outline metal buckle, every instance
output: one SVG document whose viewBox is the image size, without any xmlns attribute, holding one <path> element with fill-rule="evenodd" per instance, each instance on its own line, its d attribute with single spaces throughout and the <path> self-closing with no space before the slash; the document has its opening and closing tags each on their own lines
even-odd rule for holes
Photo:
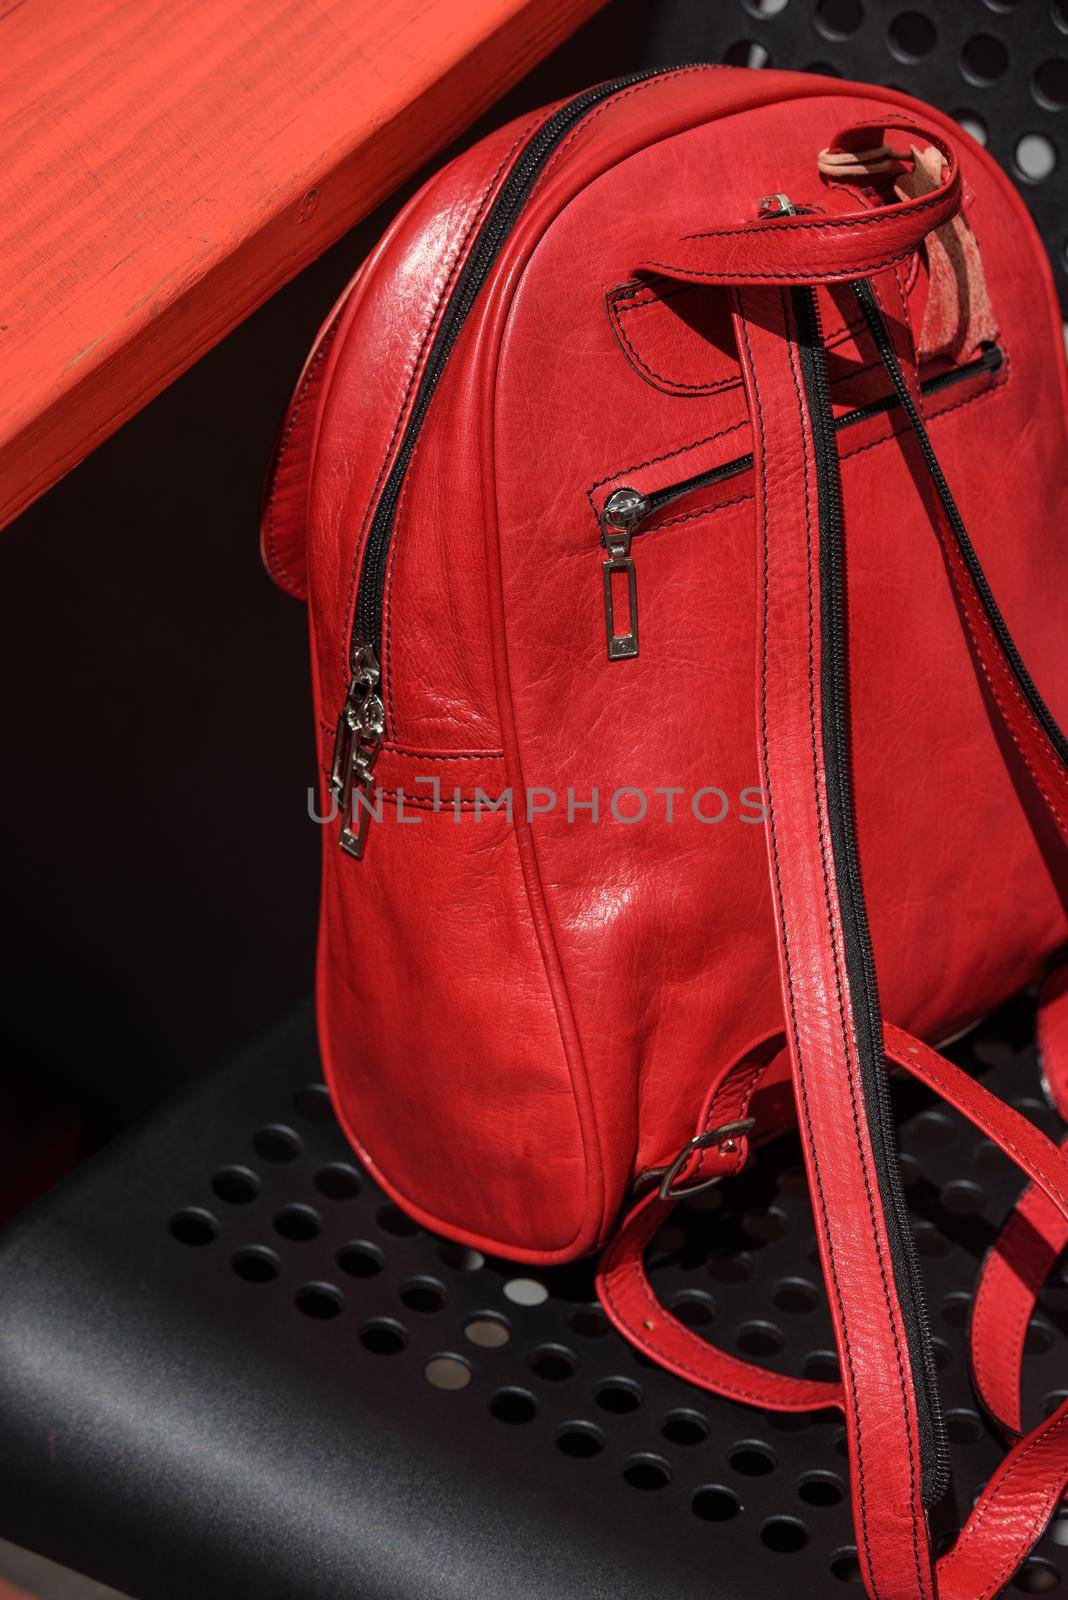
<svg viewBox="0 0 1068 1600">
<path fill-rule="evenodd" d="M 658 1186 L 658 1198 L 663 1201 L 676 1200 L 697 1194 L 721 1181 L 722 1173 L 700 1181 L 676 1186 L 677 1180 L 694 1152 L 717 1146 L 729 1148 L 735 1139 L 751 1131 L 755 1124 L 755 1118 L 745 1117 L 725 1124 L 696 1136 L 683 1146 L 670 1165 L 648 1169 L 638 1177 L 634 1187 L 636 1195 L 647 1189 L 655 1182 Z"/>
</svg>

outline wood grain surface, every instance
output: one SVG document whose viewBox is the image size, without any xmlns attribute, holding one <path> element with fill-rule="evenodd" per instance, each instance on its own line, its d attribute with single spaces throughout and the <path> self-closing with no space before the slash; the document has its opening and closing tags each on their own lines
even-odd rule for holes
<svg viewBox="0 0 1068 1600">
<path fill-rule="evenodd" d="M 474 119 L 598 7 L 602 0 L 76 0 L 0 0 L 0 484 L 1 527 Z"/>
</svg>

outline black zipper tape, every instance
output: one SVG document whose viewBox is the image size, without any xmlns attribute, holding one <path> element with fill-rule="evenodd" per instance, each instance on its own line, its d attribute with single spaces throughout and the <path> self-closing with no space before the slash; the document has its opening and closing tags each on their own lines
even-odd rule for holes
<svg viewBox="0 0 1068 1600">
<path fill-rule="evenodd" d="M 636 537 L 646 530 L 644 523 L 653 515 L 683 496 L 729 479 L 752 469 L 754 457 L 749 453 L 644 496 L 647 507 L 642 524 L 635 527 L 632 531 Z M 985 374 L 995 376 L 1004 367 L 1004 353 L 994 344 L 985 347 L 980 355 L 968 362 L 926 380 L 921 385 L 921 391 L 925 398 Z M 901 405 L 897 392 L 892 392 L 836 417 L 833 424 L 836 432 L 841 432 L 877 416 L 891 413 Z"/>
<path fill-rule="evenodd" d="M 928 1507 L 942 1499 L 949 1483 L 949 1455 L 924 1291 L 898 1163 L 876 976 L 860 872 L 850 760 L 847 611 L 844 538 L 839 467 L 829 381 L 816 296 L 811 287 L 791 290 L 798 333 L 798 350 L 812 427 L 817 481 L 820 544 L 822 732 L 833 865 L 842 924 L 846 972 L 867 1123 L 891 1255 L 895 1287 L 904 1322 L 918 1418 L 922 1499 Z"/>
<path fill-rule="evenodd" d="M 359 643 L 369 645 L 380 662 L 383 594 L 390 545 L 401 489 L 432 399 L 454 345 L 475 302 L 501 252 L 544 165 L 562 140 L 587 113 L 622 90 L 645 81 L 689 68 L 653 68 L 612 80 L 581 94 L 564 105 L 534 133 L 503 182 L 465 262 L 435 334 L 404 433 L 373 514 L 361 563 L 349 650 L 351 656 Z"/>
</svg>

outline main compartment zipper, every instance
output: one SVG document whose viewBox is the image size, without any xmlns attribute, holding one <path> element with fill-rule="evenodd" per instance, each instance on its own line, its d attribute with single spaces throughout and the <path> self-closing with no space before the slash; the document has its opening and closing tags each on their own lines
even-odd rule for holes
<svg viewBox="0 0 1068 1600">
<path fill-rule="evenodd" d="M 603 562 L 604 604 L 607 654 L 611 661 L 638 656 L 638 610 L 637 579 L 630 540 L 647 531 L 650 520 L 672 503 L 691 494 L 716 485 L 752 469 L 754 457 L 749 453 L 645 495 L 628 485 L 616 489 L 607 497 L 600 517 L 601 539 L 607 554 Z M 968 362 L 925 380 L 920 387 L 925 399 L 982 375 L 996 376 L 1004 366 L 1004 354 L 996 344 L 984 346 L 979 355 Z M 832 419 L 836 433 L 898 409 L 902 401 L 894 391 Z M 626 577 L 625 597 L 613 589 L 613 575 Z M 616 618 L 626 600 L 627 626 L 621 629 Z"/>
<path fill-rule="evenodd" d="M 371 727 L 363 727 L 371 697 L 381 705 L 377 690 L 380 674 L 383 593 L 390 545 L 403 484 L 436 388 L 467 318 L 549 157 L 573 127 L 595 107 L 630 86 L 688 68 L 654 68 L 611 80 L 568 101 L 536 130 L 507 174 L 470 249 L 434 335 L 399 446 L 374 509 L 361 562 L 349 646 L 350 687 L 338 724 L 329 784 L 344 818 L 340 842 L 345 851 L 360 859 L 366 841 L 370 778 L 384 732 L 384 718 L 374 709 Z M 367 694 L 367 672 L 375 674 L 372 697 Z M 361 808 L 361 820 L 354 827 L 353 807 Z"/>
</svg>

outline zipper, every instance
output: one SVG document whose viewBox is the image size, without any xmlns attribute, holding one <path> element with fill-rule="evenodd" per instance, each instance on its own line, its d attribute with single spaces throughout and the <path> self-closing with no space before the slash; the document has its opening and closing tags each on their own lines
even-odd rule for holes
<svg viewBox="0 0 1068 1600">
<path fill-rule="evenodd" d="M 429 407 L 453 347 L 525 204 L 542 169 L 562 140 L 589 111 L 632 85 L 693 67 L 648 69 L 617 78 L 580 94 L 558 109 L 531 137 L 503 182 L 476 237 L 439 322 L 397 452 L 373 512 L 360 568 L 349 642 L 350 685 L 338 724 L 329 786 L 343 808 L 357 795 L 369 795 L 371 774 L 384 731 L 384 721 L 375 710 L 371 721 L 383 721 L 377 733 L 360 725 L 368 706 L 366 672 L 373 671 L 377 687 L 380 677 L 383 594 L 390 546 L 401 492 Z M 342 831 L 341 847 L 360 858 L 367 830 L 365 807 L 359 829 Z M 373 697 L 381 705 L 376 688 Z"/>
<path fill-rule="evenodd" d="M 625 488 L 613 491 L 606 502 L 601 520 L 602 539 L 608 554 L 602 565 L 607 647 L 609 660 L 632 658 L 638 656 L 638 616 L 635 566 L 630 553 L 631 540 L 640 523 L 648 513 L 648 501 L 636 490 Z M 620 574 L 626 582 L 628 625 L 624 632 L 617 628 L 613 578 Z"/>
<path fill-rule="evenodd" d="M 949 1454 L 924 1291 L 901 1179 L 883 1044 L 882 1021 L 857 849 L 850 755 L 844 541 L 838 454 L 818 305 L 813 289 L 804 286 L 791 291 L 798 328 L 798 351 L 811 420 L 817 479 L 820 539 L 822 731 L 832 860 L 841 915 L 845 961 L 866 1118 L 888 1237 L 895 1285 L 905 1327 L 918 1420 L 922 1500 L 927 1507 L 939 1502 L 949 1485 Z"/>
<path fill-rule="evenodd" d="M 606 642 L 609 659 L 618 660 L 638 656 L 637 580 L 629 542 L 646 531 L 649 520 L 676 500 L 749 471 L 754 463 L 750 453 L 645 495 L 629 486 L 616 489 L 606 500 L 600 519 L 602 543 L 608 553 L 603 565 Z M 990 344 L 969 362 L 926 380 L 919 385 L 925 398 L 982 375 L 994 376 L 1004 367 L 1004 352 L 995 344 Z M 901 403 L 898 393 L 894 391 L 832 419 L 836 433 L 897 409 Z M 626 573 L 629 617 L 626 635 L 617 631 L 612 573 Z"/>
</svg>

